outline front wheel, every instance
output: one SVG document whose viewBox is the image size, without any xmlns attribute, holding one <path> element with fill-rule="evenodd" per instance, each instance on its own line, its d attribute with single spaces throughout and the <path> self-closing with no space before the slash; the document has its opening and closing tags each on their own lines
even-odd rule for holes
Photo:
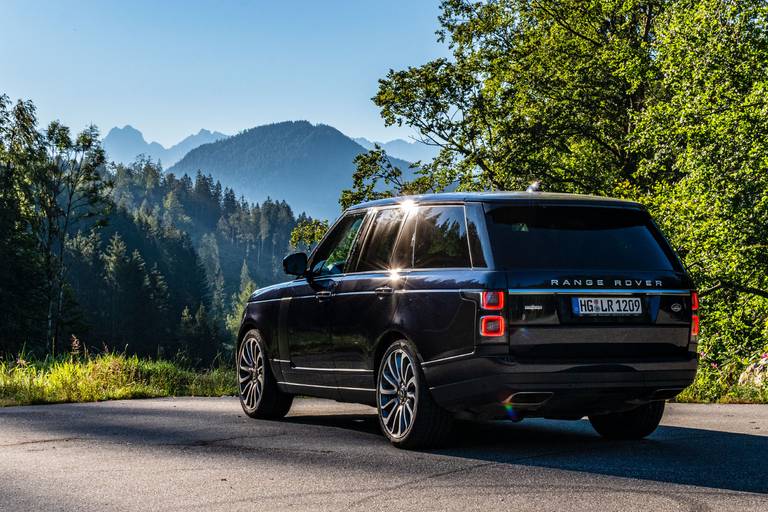
<svg viewBox="0 0 768 512">
<path fill-rule="evenodd" d="M 589 416 L 590 422 L 595 430 L 604 438 L 622 440 L 635 440 L 644 438 L 656 430 L 664 413 L 665 401 L 654 401 L 634 409 L 623 412 Z"/>
<path fill-rule="evenodd" d="M 400 448 L 414 449 L 438 446 L 449 439 L 454 419 L 449 413 L 438 406 L 433 400 L 427 386 L 414 349 L 406 340 L 400 340 L 393 343 L 384 354 L 378 368 L 376 396 L 379 422 L 382 430 L 393 445 Z"/>
<path fill-rule="evenodd" d="M 278 387 L 268 362 L 264 343 L 259 332 L 251 329 L 244 337 L 238 351 L 238 386 L 240 402 L 245 413 L 251 418 L 270 419 L 277 419 L 286 415 L 292 404 L 293 396 L 282 392 Z"/>
</svg>

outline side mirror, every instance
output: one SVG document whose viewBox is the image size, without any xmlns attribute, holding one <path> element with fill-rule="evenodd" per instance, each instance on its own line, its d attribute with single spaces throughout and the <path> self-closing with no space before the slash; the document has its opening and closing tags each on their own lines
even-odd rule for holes
<svg viewBox="0 0 768 512">
<path fill-rule="evenodd" d="M 302 252 L 298 253 L 294 253 L 287 256 L 283 259 L 283 264 L 284 272 L 287 274 L 300 277 L 305 275 L 307 270 L 308 260 L 307 255 Z"/>
</svg>

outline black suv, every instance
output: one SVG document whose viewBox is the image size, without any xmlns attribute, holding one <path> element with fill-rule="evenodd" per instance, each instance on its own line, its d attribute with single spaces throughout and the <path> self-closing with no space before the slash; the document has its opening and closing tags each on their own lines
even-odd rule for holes
<svg viewBox="0 0 768 512">
<path fill-rule="evenodd" d="M 595 429 L 606 438 L 644 438 L 658 427 L 665 403 L 693 381 L 697 365 L 698 303 L 689 275 L 642 205 L 633 202 L 588 196 L 521 192 L 517 193 L 452 193 L 385 199 L 353 206 L 342 215 L 308 259 L 302 252 L 285 257 L 284 268 L 295 280 L 255 291 L 244 313 L 237 351 L 240 399 L 246 414 L 259 419 L 285 416 L 296 394 L 376 405 L 382 430 L 394 445 L 411 448 L 434 445 L 446 439 L 455 418 L 504 418 L 516 420 L 532 416 L 573 420 L 588 416 Z"/>
</svg>

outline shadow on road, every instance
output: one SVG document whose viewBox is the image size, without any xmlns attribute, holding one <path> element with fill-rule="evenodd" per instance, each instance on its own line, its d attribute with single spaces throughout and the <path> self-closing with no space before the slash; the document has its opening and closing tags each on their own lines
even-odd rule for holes
<svg viewBox="0 0 768 512">
<path fill-rule="evenodd" d="M 768 437 L 681 427 L 660 427 L 650 438 L 640 441 L 608 441 L 601 438 L 593 431 L 588 421 L 561 421 L 529 419 L 520 423 L 502 422 L 473 423 L 461 422 L 458 427 L 454 444 L 449 448 L 431 451 L 431 453 L 503 464 L 550 468 L 713 488 L 761 493 L 768 493 Z M 296 423 L 327 426 L 370 433 L 379 433 L 377 418 L 373 415 L 346 415 L 342 416 L 305 416 L 289 418 L 285 420 Z"/>
<path fill-rule="evenodd" d="M 230 457 L 239 449 L 251 450 L 252 456 L 290 464 L 315 464 L 326 468 L 341 463 L 339 459 L 355 457 L 357 470 L 376 472 L 382 462 L 411 456 L 388 446 L 380 431 L 374 414 L 303 415 L 291 416 L 281 421 L 256 421 L 245 418 L 233 407 L 189 410 L 181 406 L 142 406 L 134 403 L 130 406 L 102 404 L 17 408 L 0 411 L 0 430 L 6 424 L 25 431 L 36 439 L 54 438 L 59 439 L 101 440 L 174 450 L 198 446 L 215 451 L 223 457 Z M 509 486 L 515 486 L 514 466 L 540 467 L 729 490 L 768 493 L 768 437 L 683 427 L 661 427 L 646 440 L 633 442 L 606 441 L 596 435 L 587 421 L 557 421 L 532 419 L 517 423 L 460 423 L 455 443 L 449 448 L 412 455 L 423 459 L 431 454 L 487 462 L 509 467 Z M 315 450 L 315 457 L 306 457 L 310 449 L 321 445 L 324 451 Z M 0 441 L 0 458 L 3 446 L 14 446 Z"/>
</svg>

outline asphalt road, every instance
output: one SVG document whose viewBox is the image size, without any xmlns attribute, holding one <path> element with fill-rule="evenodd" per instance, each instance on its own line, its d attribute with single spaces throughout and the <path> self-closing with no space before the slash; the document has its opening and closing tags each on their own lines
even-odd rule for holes
<svg viewBox="0 0 768 512">
<path fill-rule="evenodd" d="M 527 420 L 517 424 L 463 424 L 457 445 L 450 449 L 426 452 L 406 452 L 391 447 L 380 434 L 372 408 L 311 399 L 298 400 L 288 418 L 279 422 L 250 420 L 243 415 L 235 398 L 185 398 L 6 408 L 0 410 L 0 510 L 185 510 L 469 510 L 473 509 L 570 511 L 698 510 L 768 510 L 768 406 L 720 405 L 670 405 L 660 430 L 642 442 L 608 442 L 596 436 L 586 421 L 571 422 Z"/>
</svg>

